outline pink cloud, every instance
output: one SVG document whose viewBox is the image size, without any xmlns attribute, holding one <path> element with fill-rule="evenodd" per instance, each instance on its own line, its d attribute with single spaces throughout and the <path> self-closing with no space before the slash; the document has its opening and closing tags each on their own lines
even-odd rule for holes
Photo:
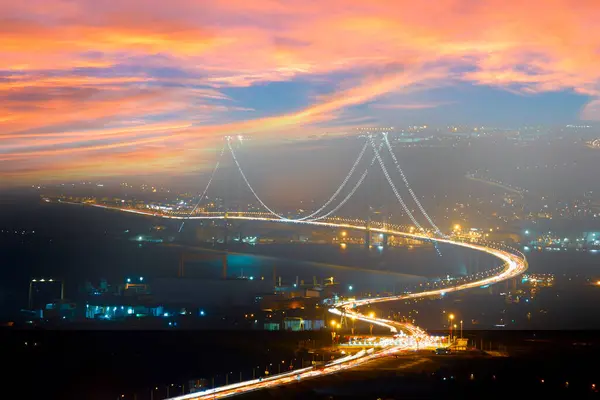
<svg viewBox="0 0 600 400">
<path fill-rule="evenodd" d="M 161 136 L 140 138 L 134 128 L 110 135 L 114 143 L 90 145 L 83 128 L 96 130 L 95 137 L 117 126 L 143 126 L 160 117 L 167 126 L 183 121 L 196 122 L 179 140 L 165 132 L 166 146 L 176 146 L 185 139 L 197 147 L 224 134 L 249 133 L 276 136 L 281 134 L 296 135 L 306 129 L 333 123 L 350 108 L 368 102 L 389 101 L 388 95 L 404 94 L 453 82 L 500 87 L 515 93 L 533 94 L 568 90 L 591 98 L 582 110 L 581 118 L 598 119 L 598 88 L 600 84 L 600 3 L 596 0 L 485 0 L 424 0 L 419 2 L 404 0 L 342 0 L 289 2 L 272 0 L 198 2 L 191 0 L 132 0 L 124 2 L 105 0 L 31 0 L 26 3 L 0 0 L 0 139 L 14 147 L 2 154 L 13 161 L 0 164 L 0 174 L 21 171 L 22 155 L 35 158 L 40 171 L 56 171 L 56 176 L 90 173 L 82 157 L 101 157 L 121 138 L 120 150 L 128 153 L 132 159 L 148 159 L 157 171 L 175 158 L 169 151 L 158 152 L 147 146 Z M 319 80 L 333 80 L 359 73 L 366 77 L 362 80 L 336 81 L 337 90 L 315 98 L 308 105 L 272 115 L 265 109 L 247 113 L 246 120 L 212 123 L 216 112 L 225 120 L 229 112 L 258 108 L 251 104 L 240 104 L 220 91 L 225 88 L 248 88 L 266 83 L 305 79 L 308 85 Z M 374 103 L 375 108 L 422 109 L 444 103 Z M 66 137 L 44 138 L 40 147 L 30 135 L 60 131 L 80 133 Z M 118 174 L 118 168 L 98 163 L 99 173 Z M 40 149 L 53 142 L 57 149 Z M 177 70 L 172 74 L 162 74 L 163 70 Z"/>
<path fill-rule="evenodd" d="M 435 108 L 446 105 L 453 104 L 455 102 L 433 102 L 431 103 L 407 103 L 401 104 L 403 103 L 397 104 L 376 104 L 372 105 L 373 108 L 382 109 L 397 109 L 414 110 Z"/>
</svg>

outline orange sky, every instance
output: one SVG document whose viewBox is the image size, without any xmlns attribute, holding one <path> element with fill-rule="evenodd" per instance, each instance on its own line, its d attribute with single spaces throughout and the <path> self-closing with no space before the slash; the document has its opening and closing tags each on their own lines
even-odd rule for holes
<svg viewBox="0 0 600 400">
<path fill-rule="evenodd" d="M 0 178 L 5 182 L 20 183 L 94 176 L 115 176 L 135 174 L 135 166 L 145 165 L 145 171 L 185 173 L 212 157 L 222 135 L 249 134 L 271 138 L 308 136 L 336 126 L 393 122 L 429 110 L 443 121 L 458 110 L 468 110 L 467 101 L 459 94 L 439 97 L 440 88 L 475 87 L 490 91 L 500 90 L 537 101 L 554 92 L 581 99 L 568 115 L 573 119 L 600 120 L 600 2 L 596 0 L 426 0 L 418 1 L 392 0 L 310 0 L 298 1 L 252 0 L 192 1 L 30 0 L 26 2 L 0 0 Z M 479 102 L 489 102 L 490 117 L 496 112 L 493 96 L 482 95 Z M 557 111 L 550 109 L 535 116 L 541 120 Z"/>
</svg>

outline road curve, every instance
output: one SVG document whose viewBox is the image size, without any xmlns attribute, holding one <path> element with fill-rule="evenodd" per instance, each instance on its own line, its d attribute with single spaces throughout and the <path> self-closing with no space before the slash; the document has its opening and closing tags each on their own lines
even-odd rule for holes
<svg viewBox="0 0 600 400">
<path fill-rule="evenodd" d="M 185 220 L 192 219 L 222 219 L 288 223 L 367 231 L 405 237 L 420 240 L 435 241 L 483 252 L 494 256 L 503 262 L 503 267 L 496 275 L 454 286 L 422 292 L 338 302 L 328 311 L 338 315 L 344 314 L 349 317 L 388 328 L 394 333 L 401 329 L 409 334 L 402 344 L 394 345 L 377 352 L 372 349 L 368 351 L 363 350 L 355 354 L 327 363 L 322 369 L 306 368 L 265 378 L 242 382 L 213 389 L 172 398 L 178 400 L 195 400 L 225 398 L 262 389 L 288 384 L 298 381 L 335 373 L 395 352 L 414 348 L 414 344 L 433 345 L 434 341 L 421 329 L 411 324 L 402 323 L 380 318 L 373 318 L 356 312 L 355 308 L 369 304 L 435 296 L 501 282 L 519 275 L 526 271 L 528 265 L 524 254 L 513 248 L 491 243 L 480 244 L 457 241 L 452 239 L 431 237 L 427 234 L 413 233 L 383 227 L 377 228 L 369 227 L 355 223 L 346 223 L 315 221 L 302 221 L 254 215 L 245 216 L 238 213 L 231 215 L 179 216 L 94 204 L 86 204 L 90 206 L 162 218 Z M 61 203 L 81 205 L 83 203 L 75 203 L 60 201 Z"/>
</svg>

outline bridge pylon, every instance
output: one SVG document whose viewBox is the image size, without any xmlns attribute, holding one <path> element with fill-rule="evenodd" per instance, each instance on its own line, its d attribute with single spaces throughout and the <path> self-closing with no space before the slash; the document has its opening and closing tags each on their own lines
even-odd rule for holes
<svg viewBox="0 0 600 400">
<path fill-rule="evenodd" d="M 384 247 L 382 248 L 387 248 L 388 246 L 388 241 L 389 239 L 388 234 L 382 234 L 381 245 Z"/>
<path fill-rule="evenodd" d="M 223 242 L 225 246 L 225 249 L 228 244 L 229 235 L 228 220 L 228 214 L 227 210 L 224 214 L 224 230 L 223 234 L 224 234 Z"/>
<path fill-rule="evenodd" d="M 366 250 L 367 248 L 368 250 L 371 246 L 371 239 L 370 220 L 370 214 L 366 222 L 365 237 L 364 242 Z"/>
</svg>

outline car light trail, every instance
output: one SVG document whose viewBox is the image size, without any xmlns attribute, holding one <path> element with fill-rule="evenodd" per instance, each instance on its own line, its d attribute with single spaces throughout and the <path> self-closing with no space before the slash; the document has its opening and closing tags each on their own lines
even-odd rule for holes
<svg viewBox="0 0 600 400">
<path fill-rule="evenodd" d="M 366 316 L 352 309 L 368 304 L 436 296 L 497 283 L 517 276 L 525 272 L 528 266 L 525 256 L 516 249 L 504 247 L 497 244 L 479 244 L 463 242 L 447 238 L 432 237 L 425 233 L 413 233 L 387 228 L 368 227 L 359 220 L 352 220 L 353 223 L 343 222 L 283 219 L 265 216 L 260 213 L 237 213 L 229 214 L 207 213 L 195 216 L 166 214 L 97 204 L 84 204 L 95 207 L 155 217 L 173 219 L 228 220 L 240 220 L 266 222 L 290 223 L 364 231 L 368 229 L 373 232 L 453 245 L 485 253 L 494 256 L 503 262 L 503 267 L 495 275 L 452 286 L 421 292 L 390 296 L 337 302 L 329 311 L 338 315 L 343 314 L 362 321 L 387 328 L 394 333 L 400 331 L 407 332 L 406 339 L 391 340 L 382 344 L 388 346 L 376 352 L 373 348 L 332 361 L 319 369 L 305 368 L 261 379 L 257 379 L 172 398 L 178 400 L 195 400 L 225 398 L 258 390 L 292 383 L 303 380 L 340 372 L 357 366 L 374 359 L 401 351 L 437 346 L 440 339 L 429 336 L 421 329 L 411 324 L 397 322 L 385 319 Z M 58 200 L 65 204 L 83 204 Z"/>
</svg>

